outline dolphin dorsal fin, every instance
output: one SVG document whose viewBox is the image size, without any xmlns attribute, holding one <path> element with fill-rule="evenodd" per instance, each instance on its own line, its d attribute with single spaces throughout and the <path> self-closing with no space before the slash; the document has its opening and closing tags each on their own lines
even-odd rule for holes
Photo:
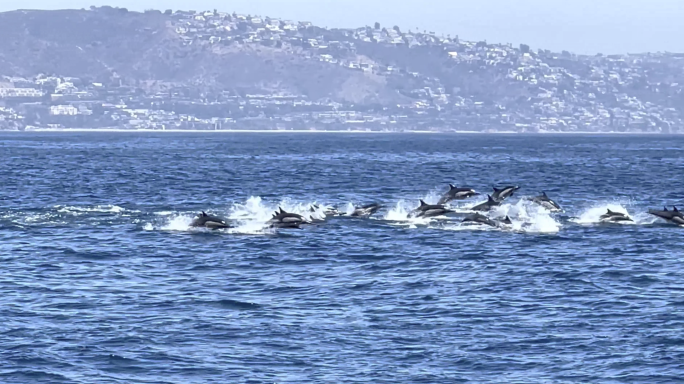
<svg viewBox="0 0 684 384">
<path fill-rule="evenodd" d="M 451 190 L 452 189 L 456 189 L 456 188 L 453 184 L 449 184 Z"/>
<path fill-rule="evenodd" d="M 207 216 L 206 212 L 202 211 L 202 215 L 203 217 L 207 217 L 208 215 Z"/>
<path fill-rule="evenodd" d="M 673 206 L 674 212 L 679 212 L 678 208 L 675 206 Z"/>
<path fill-rule="evenodd" d="M 607 213 L 609 214 L 613 214 L 614 212 L 609 209 L 607 209 Z"/>
<path fill-rule="evenodd" d="M 542 191 L 542 196 L 544 197 L 548 197 L 545 191 Z"/>
<path fill-rule="evenodd" d="M 502 190 L 495 187 L 493 187 L 494 192 L 499 192 Z"/>
<path fill-rule="evenodd" d="M 491 195 L 487 195 L 488 197 L 488 202 L 495 202 L 495 201 L 492 197 Z"/>
<path fill-rule="evenodd" d="M 667 213 L 668 209 L 667 207 L 666 207 L 664 207 L 664 211 L 666 211 Z"/>
<path fill-rule="evenodd" d="M 285 211 L 284 211 L 282 207 L 279 207 L 280 211 L 280 213 L 284 214 L 285 213 L 287 212 Z"/>
<path fill-rule="evenodd" d="M 420 206 L 426 206 L 427 205 L 421 198 L 420 202 Z"/>
<path fill-rule="evenodd" d="M 511 221 L 508 215 L 507 214 L 504 220 L 507 221 Z"/>
</svg>

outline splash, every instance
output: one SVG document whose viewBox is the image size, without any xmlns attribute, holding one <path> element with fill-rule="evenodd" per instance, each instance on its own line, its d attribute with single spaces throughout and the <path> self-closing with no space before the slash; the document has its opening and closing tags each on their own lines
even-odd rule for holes
<svg viewBox="0 0 684 384">
<path fill-rule="evenodd" d="M 292 207 L 288 204 L 282 204 L 278 207 L 268 206 L 262 201 L 261 197 L 251 197 L 243 204 L 236 203 L 232 207 L 228 216 L 229 220 L 233 221 L 234 228 L 228 230 L 229 233 L 240 234 L 262 234 L 273 233 L 273 230 L 268 228 L 267 222 L 272 218 L 272 214 L 280 207 L 289 212 Z"/>
<path fill-rule="evenodd" d="M 549 211 L 534 203 L 522 199 L 514 203 L 505 203 L 492 209 L 487 215 L 494 220 L 502 220 L 507 216 L 512 220 L 512 225 L 506 225 L 496 228 L 488 227 L 491 229 L 497 229 L 505 231 L 509 231 L 534 234 L 554 234 L 559 232 L 562 226 L 551 214 Z M 467 228 L 473 226 L 467 225 L 463 225 Z"/>
<path fill-rule="evenodd" d="M 399 200 L 394 207 L 389 209 L 383 218 L 384 220 L 391 221 L 409 221 L 409 215 L 410 209 L 406 207 L 406 202 L 403 200 Z"/>
<path fill-rule="evenodd" d="M 268 223 L 274 213 L 281 208 L 287 212 L 299 214 L 309 221 L 322 220 L 326 218 L 326 209 L 331 208 L 325 204 L 296 202 L 290 199 L 285 199 L 277 203 L 268 204 L 258 196 L 252 196 L 243 203 L 236 203 L 229 207 L 224 213 L 216 212 L 219 216 L 223 216 L 231 223 L 232 228 L 218 231 L 236 234 L 247 234 L 262 235 L 275 233 L 275 229 L 270 228 Z M 154 214 L 163 217 L 167 220 L 162 226 L 156 226 L 150 223 L 143 226 L 143 230 L 184 231 L 210 231 L 204 228 L 190 228 L 191 224 L 196 215 L 188 213 L 173 214 L 172 212 L 164 211 Z M 314 205 L 318 205 L 318 209 L 311 210 Z"/>
<path fill-rule="evenodd" d="M 432 220 L 438 218 L 421 218 L 411 217 L 410 214 L 414 207 L 409 207 L 405 200 L 399 200 L 394 207 L 388 210 L 383 219 L 387 221 L 393 222 L 400 225 L 408 225 L 412 228 L 416 228 L 417 225 L 428 225 Z"/>
<path fill-rule="evenodd" d="M 343 211 L 344 214 L 348 216 L 350 215 L 355 211 L 355 207 L 353 203 L 349 202 L 345 207 L 345 208 Z"/>
<path fill-rule="evenodd" d="M 440 190 L 435 189 L 430 191 L 426 194 L 426 195 L 422 197 L 422 200 L 429 204 L 437 204 L 442 196 L 446 193 Z"/>
<path fill-rule="evenodd" d="M 610 210 L 614 212 L 623 213 L 629 215 L 635 222 L 619 222 L 619 224 L 640 224 L 637 220 L 637 218 L 631 216 L 623 204 L 616 202 L 611 202 L 609 203 L 598 203 L 586 209 L 577 217 L 570 220 L 572 222 L 582 225 L 588 225 L 601 223 L 600 217 L 605 214 Z M 641 217 L 642 220 L 649 220 L 649 217 Z"/>
<path fill-rule="evenodd" d="M 159 228 L 159 230 L 166 231 L 186 231 L 190 229 L 190 224 L 192 223 L 193 217 L 190 215 L 176 215 L 171 217 L 167 223 Z"/>
</svg>

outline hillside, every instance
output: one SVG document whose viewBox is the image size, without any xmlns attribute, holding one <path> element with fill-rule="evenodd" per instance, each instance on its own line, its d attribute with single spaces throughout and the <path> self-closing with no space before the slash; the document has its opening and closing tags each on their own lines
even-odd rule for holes
<svg viewBox="0 0 684 384">
<path fill-rule="evenodd" d="M 188 115 L 201 126 L 243 122 L 269 128 L 265 117 L 281 126 L 312 127 L 352 124 L 375 128 L 418 126 L 431 129 L 502 130 L 528 131 L 547 130 L 572 131 L 612 130 L 678 132 L 683 129 L 681 117 L 684 110 L 684 54 L 659 54 L 604 56 L 582 56 L 483 42 L 472 42 L 424 33 L 405 32 L 398 26 L 387 28 L 378 25 L 353 29 L 322 29 L 305 22 L 217 12 L 151 11 L 140 13 L 109 7 L 86 10 L 44 11 L 14 11 L 0 14 L 0 77 L 6 78 L 0 85 L 0 123 L 10 127 L 40 124 L 86 124 L 101 112 L 98 125 L 119 125 L 143 120 L 150 124 L 155 113 Z M 120 116 L 114 119 L 104 106 L 115 103 L 151 110 L 146 117 Z M 26 102 L 40 101 L 46 109 L 27 107 Z M 20 88 L 35 88 L 37 93 L 28 94 Z"/>
</svg>

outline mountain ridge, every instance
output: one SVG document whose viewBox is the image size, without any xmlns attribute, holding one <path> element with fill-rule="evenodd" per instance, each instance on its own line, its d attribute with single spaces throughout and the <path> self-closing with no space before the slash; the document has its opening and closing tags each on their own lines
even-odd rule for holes
<svg viewBox="0 0 684 384">
<path fill-rule="evenodd" d="M 7 38 L 0 40 L 0 73 L 13 88 L 12 78 L 20 78 L 40 89 L 36 82 L 39 76 L 78 78 L 76 89 L 97 94 L 104 101 L 118 101 L 106 94 L 126 90 L 137 105 L 166 94 L 164 104 L 223 102 L 230 111 L 249 95 L 291 96 L 329 112 L 342 109 L 373 115 L 364 117 L 365 124 L 376 120 L 380 125 L 420 125 L 442 129 L 455 125 L 519 131 L 558 130 L 628 130 L 680 132 L 684 110 L 684 54 L 599 55 L 591 56 L 532 49 L 528 46 L 472 42 L 427 33 L 403 32 L 400 27 L 384 28 L 378 24 L 354 29 L 324 29 L 308 23 L 214 11 L 156 11 L 134 12 L 109 6 L 84 10 L 38 11 L 24 10 L 0 13 L 0 33 Z M 266 102 L 246 117 L 237 112 L 228 114 L 231 119 L 269 115 L 288 123 L 299 109 Z M 331 120 L 336 123 L 360 120 L 335 114 L 321 118 L 308 112 L 303 125 L 320 126 Z M 23 115 L 15 99 L 0 94 L 0 101 L 14 108 L 17 116 Z M 51 108 L 71 97 L 53 96 L 43 101 Z M 56 89 L 43 89 L 45 95 L 55 95 Z M 95 82 L 108 90 L 92 89 Z"/>
</svg>

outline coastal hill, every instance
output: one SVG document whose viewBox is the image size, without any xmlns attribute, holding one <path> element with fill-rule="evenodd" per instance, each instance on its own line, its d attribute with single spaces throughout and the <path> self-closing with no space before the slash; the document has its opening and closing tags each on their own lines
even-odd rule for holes
<svg viewBox="0 0 684 384">
<path fill-rule="evenodd" d="M 139 13 L 109 6 L 84 10 L 44 11 L 12 11 L 0 15 L 0 130 L 33 127 L 109 127 L 163 129 L 185 128 L 193 129 L 341 129 L 394 130 L 409 129 L 536 132 L 551 131 L 684 132 L 684 54 L 665 53 L 585 56 L 507 44 L 464 41 L 455 36 L 441 36 L 425 31 L 408 31 L 399 26 L 376 25 L 350 29 L 324 29 L 307 22 L 215 11 L 149 11 Z"/>
</svg>

